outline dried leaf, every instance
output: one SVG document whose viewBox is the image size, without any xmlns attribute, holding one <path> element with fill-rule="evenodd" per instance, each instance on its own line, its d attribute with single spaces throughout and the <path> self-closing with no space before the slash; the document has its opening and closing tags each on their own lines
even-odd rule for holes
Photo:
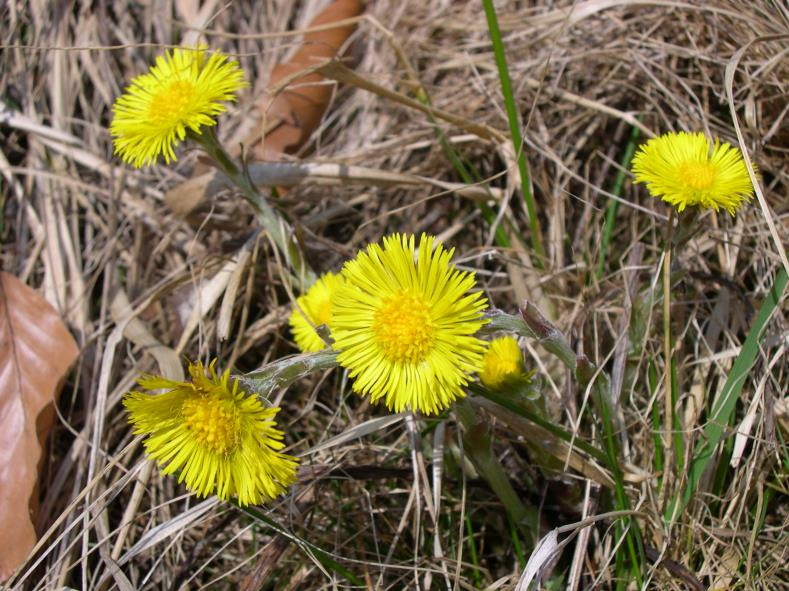
<svg viewBox="0 0 789 591">
<path fill-rule="evenodd" d="M 558 540 L 558 530 L 554 529 L 541 539 L 534 549 L 516 587 L 516 591 L 529 591 L 536 588 L 546 573 L 554 563 L 558 553 L 564 544 L 560 544 Z M 536 583 L 533 587 L 532 583 Z"/>
<path fill-rule="evenodd" d="M 0 533 L 0 581 L 5 580 L 25 559 L 36 543 L 36 533 L 33 525 L 38 495 L 38 472 L 42 459 L 42 448 L 53 422 L 55 401 L 60 391 L 65 373 L 77 357 L 78 347 L 56 310 L 39 294 L 11 275 L 0 271 Z"/>
<path fill-rule="evenodd" d="M 289 77 L 335 57 L 356 28 L 354 24 L 347 24 L 339 27 L 306 33 L 298 49 L 288 62 L 274 67 L 266 90 L 257 102 L 253 117 L 257 118 L 253 132 L 227 148 L 232 156 L 238 157 L 240 143 L 253 159 L 278 159 L 282 154 L 295 152 L 300 149 L 320 123 L 330 102 L 333 87 L 322 74 L 314 72 L 294 79 L 272 99 L 275 89 Z M 220 189 L 210 180 L 214 177 L 206 174 L 205 168 L 198 166 L 195 170 L 195 178 L 175 186 L 165 194 L 165 203 L 178 215 L 185 218 L 198 209 Z M 328 25 L 361 15 L 364 6 L 360 0 L 336 0 L 319 13 L 309 24 L 310 29 Z"/>
<path fill-rule="evenodd" d="M 263 135 L 259 129 L 244 142 L 253 150 L 258 159 L 274 159 L 283 153 L 293 153 L 301 147 L 318 126 L 328 106 L 334 88 L 321 73 L 314 72 L 295 79 L 269 104 L 270 98 L 266 95 L 260 103 L 264 111 L 264 122 L 271 123 L 273 119 L 278 125 Z M 356 27 L 349 25 L 341 27 L 306 33 L 300 47 L 288 62 L 278 65 L 273 69 L 268 88 L 275 88 L 291 76 L 335 57 Z M 359 15 L 363 4 L 357 0 L 337 0 L 320 12 L 308 26 L 313 28 L 344 20 Z"/>
</svg>

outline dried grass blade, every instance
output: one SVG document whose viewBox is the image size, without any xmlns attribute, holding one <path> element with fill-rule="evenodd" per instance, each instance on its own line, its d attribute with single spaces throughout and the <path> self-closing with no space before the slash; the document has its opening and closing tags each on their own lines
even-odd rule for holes
<svg viewBox="0 0 789 591">
<path fill-rule="evenodd" d="M 190 508 L 185 510 L 169 520 L 156 526 L 147 532 L 126 552 L 118 559 L 117 564 L 122 566 L 135 556 L 169 538 L 182 533 L 205 514 L 219 504 L 219 500 L 215 497 L 211 497 Z"/>
<path fill-rule="evenodd" d="M 301 453 L 300 456 L 305 457 L 341 444 L 354 439 L 361 438 L 390 426 L 400 421 L 406 417 L 405 413 L 398 414 L 370 419 L 343 432 Z"/>
</svg>

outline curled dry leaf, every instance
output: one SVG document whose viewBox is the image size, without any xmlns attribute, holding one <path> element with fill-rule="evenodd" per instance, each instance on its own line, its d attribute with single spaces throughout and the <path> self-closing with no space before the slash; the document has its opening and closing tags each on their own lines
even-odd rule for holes
<svg viewBox="0 0 789 591">
<path fill-rule="evenodd" d="M 257 159 L 274 159 L 283 153 L 294 153 L 303 145 L 318 126 L 328 106 L 334 88 L 321 73 L 313 72 L 293 79 L 273 100 L 268 96 L 264 96 L 259 105 L 263 110 L 263 126 L 243 142 L 253 149 Z M 288 78 L 335 57 L 355 29 L 352 24 L 340 27 L 306 33 L 301 45 L 289 61 L 278 65 L 273 69 L 269 83 L 269 90 L 275 89 Z M 348 19 L 360 14 L 363 4 L 357 0 L 337 0 L 328 6 L 311 21 L 309 28 L 315 28 Z"/>
<path fill-rule="evenodd" d="M 78 347 L 56 310 L 39 294 L 11 275 L 0 271 L 0 533 L 0 581 L 4 580 L 24 561 L 36 542 L 36 533 L 33 524 L 38 494 L 38 473 L 42 458 L 43 445 L 53 423 L 55 401 L 60 391 L 65 373 L 77 357 Z"/>
<path fill-rule="evenodd" d="M 250 116 L 255 119 L 253 131 L 238 141 L 232 140 L 227 148 L 233 157 L 238 157 L 240 143 L 254 160 L 277 159 L 283 154 L 292 154 L 300 149 L 319 125 L 329 105 L 334 86 L 323 74 L 312 72 L 298 77 L 298 73 L 336 57 L 355 29 L 355 24 L 344 25 L 305 33 L 301 44 L 289 60 L 273 68 L 266 90 L 257 100 Z M 218 189 L 211 181 L 214 175 L 198 165 L 195 177 L 170 189 L 165 196 L 165 201 L 175 214 L 185 218 L 197 209 L 201 208 Z M 352 19 L 360 15 L 364 4 L 359 0 L 336 0 L 319 13 L 308 25 L 309 30 Z M 292 76 L 297 76 L 281 89 L 281 85 Z"/>
</svg>

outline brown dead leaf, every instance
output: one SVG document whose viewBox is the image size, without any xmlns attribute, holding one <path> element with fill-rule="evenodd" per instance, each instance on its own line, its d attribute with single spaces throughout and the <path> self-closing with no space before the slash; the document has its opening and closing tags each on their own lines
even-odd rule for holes
<svg viewBox="0 0 789 591">
<path fill-rule="evenodd" d="M 38 473 L 42 458 L 42 448 L 53 422 L 55 401 L 59 393 L 65 373 L 77 357 L 78 347 L 56 310 L 40 295 L 10 274 L 0 271 L 0 533 L 0 582 L 4 580 L 24 561 L 36 542 L 36 533 L 33 525 L 38 495 Z"/>
<path fill-rule="evenodd" d="M 270 96 L 264 96 L 258 105 L 263 109 L 263 124 L 243 142 L 254 152 L 257 159 L 269 160 L 278 158 L 280 154 L 296 152 L 307 140 L 319 124 L 328 106 L 334 86 L 321 74 L 314 72 L 294 79 L 270 102 Z M 356 27 L 350 25 L 341 27 L 306 33 L 301 45 L 289 61 L 274 68 L 269 83 L 269 89 L 277 88 L 282 82 L 298 73 L 335 57 Z M 308 26 L 313 28 L 344 20 L 359 15 L 363 4 L 357 0 L 337 0 L 320 12 Z"/>
<path fill-rule="evenodd" d="M 343 26 L 305 33 L 301 44 L 289 61 L 274 67 L 266 90 L 258 100 L 251 116 L 256 119 L 253 131 L 240 141 L 253 160 L 274 160 L 285 154 L 292 154 L 300 149 L 319 125 L 328 107 L 333 90 L 333 85 L 323 74 L 312 72 L 298 77 L 298 73 L 336 57 L 355 29 L 355 24 L 344 24 Z M 164 201 L 179 216 L 186 217 L 213 195 L 216 188 L 209 184 L 210 179 L 205 168 L 198 166 L 195 171 L 195 179 L 177 185 L 167 192 Z M 308 25 L 308 30 L 340 22 L 360 15 L 364 4 L 359 0 L 336 0 L 319 13 Z M 272 99 L 272 93 L 286 80 L 295 75 L 294 79 Z M 233 157 L 239 156 L 239 142 L 233 142 L 228 150 Z"/>
</svg>

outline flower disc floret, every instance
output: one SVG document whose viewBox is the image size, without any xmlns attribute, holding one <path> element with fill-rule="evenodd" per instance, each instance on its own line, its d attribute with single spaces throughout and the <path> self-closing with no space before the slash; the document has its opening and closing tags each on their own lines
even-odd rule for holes
<svg viewBox="0 0 789 591">
<path fill-rule="evenodd" d="M 408 408 L 427 414 L 436 414 L 464 395 L 463 388 L 469 381 L 469 374 L 479 370 L 487 343 L 473 335 L 487 322 L 482 316 L 488 302 L 481 292 L 468 293 L 475 285 L 474 274 L 458 270 L 450 261 L 454 250 L 446 251 L 432 236 L 422 235 L 419 242 L 419 255 L 415 257 L 415 236 L 395 234 L 383 239 L 382 245 L 372 244 L 345 265 L 342 272 L 344 281 L 333 297 L 331 329 L 339 364 L 348 369 L 353 380 L 354 390 L 370 397 L 373 403 L 383 399 L 388 407 L 396 413 Z"/>
<path fill-rule="evenodd" d="M 199 135 L 203 126 L 212 126 L 216 124 L 215 116 L 227 109 L 220 101 L 234 101 L 237 91 L 246 85 L 244 75 L 237 62 L 228 60 L 227 56 L 217 52 L 208 55 L 204 48 L 173 49 L 158 57 L 148 73 L 135 77 L 114 104 L 110 132 L 114 139 L 115 152 L 124 161 L 138 167 L 153 164 L 161 154 L 166 163 L 177 159 L 173 147 L 185 139 L 188 129 Z"/>
<path fill-rule="evenodd" d="M 661 198 L 674 206 L 681 212 L 688 206 L 698 206 L 705 209 L 726 209 L 732 216 L 742 204 L 752 199 L 753 187 L 741 152 L 730 144 L 716 140 L 713 146 L 703 133 L 670 132 L 652 139 L 641 147 L 634 157 L 632 167 L 637 183 L 644 183 L 652 196 Z"/>
<path fill-rule="evenodd" d="M 305 353 L 318 351 L 325 349 L 327 345 L 314 329 L 319 326 L 324 325 L 330 326 L 332 315 L 332 297 L 342 281 L 341 275 L 328 272 L 322 276 L 302 295 L 297 298 L 295 306 L 289 318 L 289 323 L 298 348 Z"/>
<path fill-rule="evenodd" d="M 436 326 L 431 317 L 429 307 L 422 298 L 403 290 L 399 293 L 383 299 L 381 305 L 374 314 L 373 330 L 376 336 L 376 342 L 386 358 L 393 362 L 400 363 L 408 362 L 414 364 L 420 363 L 427 355 L 435 341 Z"/>
<path fill-rule="evenodd" d="M 153 375 L 143 376 L 138 382 L 145 390 L 165 390 L 155 395 L 137 391 L 128 393 L 123 401 L 137 434 L 148 435 L 144 445 L 147 453 L 161 465 L 165 475 L 180 471 L 179 481 L 202 497 L 213 493 L 225 500 L 237 495 L 240 505 L 255 504 L 273 499 L 283 493 L 295 480 L 298 460 L 279 451 L 284 447 L 283 433 L 276 428 L 274 418 L 280 408 L 265 408 L 260 399 L 239 389 L 237 379 L 230 384 L 229 371 L 217 377 L 213 362 L 208 368 L 199 363 L 188 366 L 192 381 L 180 382 Z"/>
</svg>

